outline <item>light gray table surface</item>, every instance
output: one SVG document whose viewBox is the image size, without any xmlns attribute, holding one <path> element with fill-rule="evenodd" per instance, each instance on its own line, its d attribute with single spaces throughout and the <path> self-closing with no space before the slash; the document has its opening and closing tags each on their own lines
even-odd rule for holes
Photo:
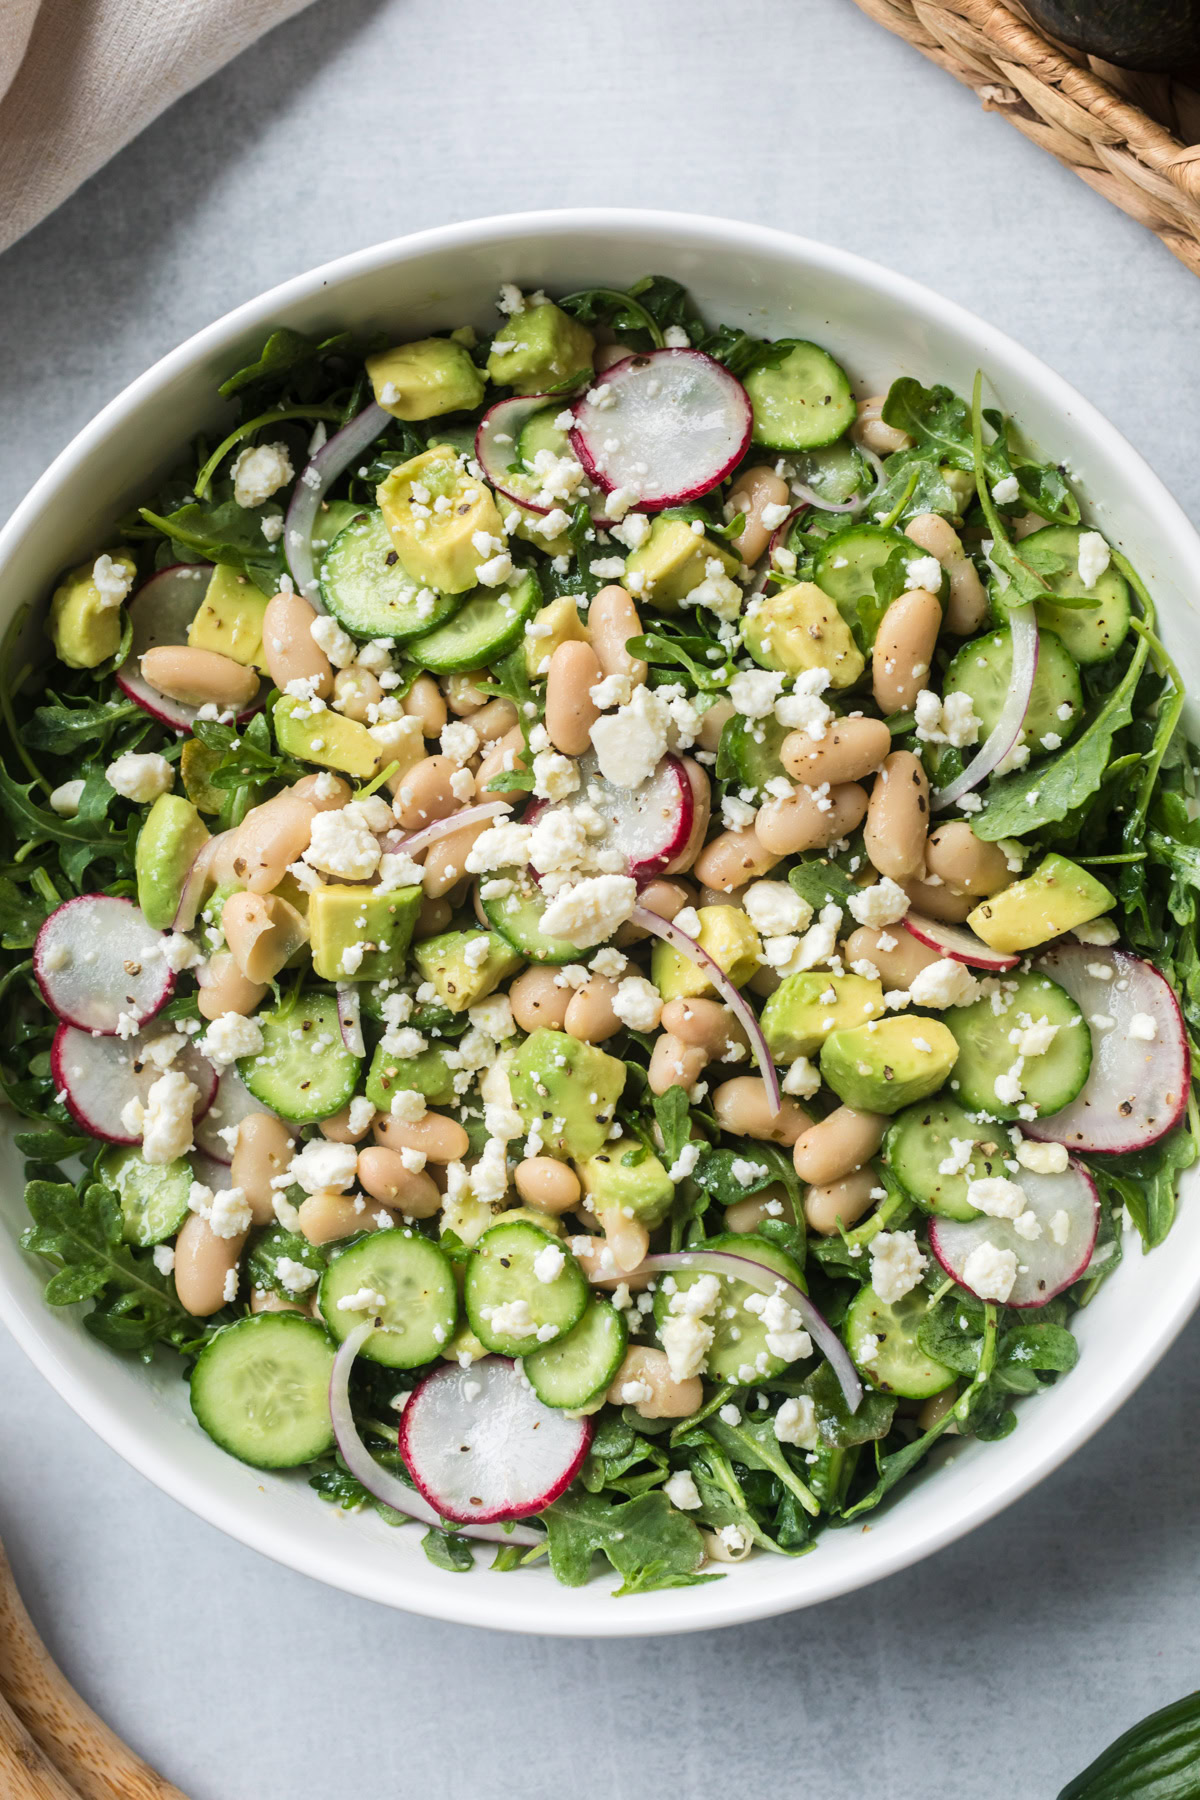
<svg viewBox="0 0 1200 1800">
<path fill-rule="evenodd" d="M 1194 1324 L 1123 1412 L 1062 1470 L 997 1520 L 917 1568 L 821 1609 L 718 1634 L 598 1643 L 500 1637 L 404 1616 L 328 1590 L 246 1551 L 163 1496 L 99 1442 L 0 1332 L 0 1532 L 48 1645 L 89 1701 L 195 1800 L 272 1800 L 337 1792 L 426 1800 L 747 1794 L 1046 1800 L 1120 1728 L 1200 1683 L 1195 1425 L 1200 1396 L 1200 1331 Z M 1200 367 L 1194 350 L 1200 285 L 1158 243 L 844 0 L 615 0 L 589 9 L 563 0 L 322 0 L 178 105 L 0 263 L 0 512 L 6 512 L 77 428 L 148 363 L 236 303 L 316 262 L 413 228 L 525 207 L 623 203 L 726 214 L 804 232 L 888 263 L 971 307 L 1040 353 L 1110 416 L 1200 519 Z"/>
</svg>

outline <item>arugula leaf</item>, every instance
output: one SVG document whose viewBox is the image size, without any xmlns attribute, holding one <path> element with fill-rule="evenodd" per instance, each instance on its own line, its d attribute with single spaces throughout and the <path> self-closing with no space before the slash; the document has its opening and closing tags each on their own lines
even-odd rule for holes
<svg viewBox="0 0 1200 1800">
<path fill-rule="evenodd" d="M 100 755 L 117 727 L 128 720 L 145 721 L 146 715 L 137 704 L 124 698 L 111 700 L 85 699 L 78 705 L 51 695 L 52 704 L 38 706 L 23 727 L 23 734 L 30 747 L 53 755 L 74 756 L 87 746 L 89 754 Z"/>
<path fill-rule="evenodd" d="M 850 1412 L 837 1377 L 828 1361 L 822 1361 L 814 1372 L 803 1380 L 799 1391 L 813 1398 L 816 1415 L 818 1436 L 823 1447 L 830 1450 L 843 1450 L 883 1438 L 891 1427 L 897 1404 L 895 1397 L 871 1390 L 865 1391 L 855 1412 Z"/>
<path fill-rule="evenodd" d="M 259 518 L 230 499 L 222 502 L 191 502 L 164 517 L 147 508 L 139 508 L 140 517 L 170 540 L 180 560 L 200 560 L 228 564 L 250 577 L 266 592 L 275 592 L 283 565 L 280 550 L 270 548 L 262 536 Z"/>
<path fill-rule="evenodd" d="M 267 381 L 280 381 L 285 376 L 348 344 L 350 340 L 349 333 L 340 332 L 320 342 L 316 342 L 285 326 L 272 333 L 255 361 L 235 372 L 220 385 L 218 392 L 222 398 L 228 398 L 254 384 Z"/>
<path fill-rule="evenodd" d="M 1177 1201 L 1177 1176 L 1183 1170 L 1192 1166 L 1197 1158 L 1197 1144 L 1189 1128 L 1179 1128 L 1146 1150 L 1088 1160 L 1088 1166 L 1102 1193 L 1123 1203 L 1142 1239 L 1144 1253 L 1164 1242 L 1174 1220 Z"/>
<path fill-rule="evenodd" d="M 819 1504 L 806 1483 L 796 1474 L 775 1434 L 771 1414 L 764 1413 L 754 1416 L 744 1415 L 738 1425 L 730 1425 L 718 1417 L 708 1419 L 703 1428 L 734 1461 L 750 1469 L 764 1470 L 776 1476 L 795 1497 L 806 1512 L 815 1517 L 819 1510 Z"/>
<path fill-rule="evenodd" d="M 657 1492 L 614 1504 L 597 1495 L 569 1490 L 539 1515 L 547 1530 L 550 1568 L 563 1585 L 582 1586 L 589 1580 L 594 1556 L 602 1553 L 624 1579 L 616 1596 L 701 1584 L 721 1577 L 697 1574 L 704 1550 L 698 1527 L 681 1514 L 672 1510 L 664 1494 Z"/>
<path fill-rule="evenodd" d="M 641 302 L 633 289 L 627 291 L 599 287 L 575 291 L 559 299 L 557 305 L 571 316 L 586 324 L 605 323 L 619 336 L 629 333 L 643 332 L 649 336 L 653 347 L 662 348 L 665 342 L 664 334 L 650 306 Z"/>
<path fill-rule="evenodd" d="M 18 950 L 32 947 L 38 931 L 51 907 L 38 896 L 18 886 L 7 876 L 0 876 L 0 943 L 5 950 Z"/>
<path fill-rule="evenodd" d="M 926 389 L 915 377 L 900 377 L 891 385 L 882 410 L 883 422 L 908 433 L 923 450 L 935 452 L 941 461 L 961 470 L 972 470 L 970 411 L 964 401 L 948 387 L 938 384 Z"/>
<path fill-rule="evenodd" d="M 346 1511 L 355 1511 L 371 1503 L 372 1495 L 345 1466 L 338 1454 L 322 1460 L 308 1477 L 308 1485 L 326 1501 Z"/>
<path fill-rule="evenodd" d="M 788 875 L 789 884 L 817 913 L 827 904 L 835 905 L 846 911 L 851 897 L 861 890 L 834 864 L 819 857 L 794 864 Z"/>
<path fill-rule="evenodd" d="M 676 1086 L 655 1097 L 653 1103 L 654 1115 L 663 1139 L 662 1161 L 668 1170 L 678 1159 L 684 1146 L 690 1140 L 691 1112 L 686 1090 Z"/>
<path fill-rule="evenodd" d="M 421 1545 L 429 1561 L 437 1567 L 450 1573 L 471 1572 L 474 1567 L 474 1558 L 469 1539 L 461 1535 L 431 1527 L 421 1539 Z"/>
<path fill-rule="evenodd" d="M 291 1259 L 320 1274 L 324 1272 L 328 1260 L 323 1250 L 302 1236 L 277 1224 L 271 1226 L 256 1239 L 247 1261 L 247 1273 L 252 1286 L 258 1290 L 275 1292 L 288 1300 L 296 1297 L 279 1277 L 277 1265 L 281 1258 Z"/>
<path fill-rule="evenodd" d="M 310 772 L 309 766 L 275 749 L 265 711 L 254 715 L 244 729 L 209 720 L 195 720 L 193 729 L 196 740 L 220 758 L 206 774 L 207 783 L 215 789 L 230 790 L 272 782 L 288 785 Z"/>
</svg>

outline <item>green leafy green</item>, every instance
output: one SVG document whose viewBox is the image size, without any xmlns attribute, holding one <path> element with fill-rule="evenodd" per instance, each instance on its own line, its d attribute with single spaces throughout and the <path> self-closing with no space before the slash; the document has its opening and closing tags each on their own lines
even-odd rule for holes
<svg viewBox="0 0 1200 1800">
<path fill-rule="evenodd" d="M 471 1572 L 474 1567 L 474 1557 L 469 1540 L 461 1535 L 431 1527 L 420 1540 L 427 1559 L 435 1566 L 450 1573 Z"/>
<path fill-rule="evenodd" d="M 656 1492 L 613 1504 L 599 1495 L 570 1489 L 539 1516 L 547 1529 L 550 1566 L 558 1581 L 572 1587 L 587 1583 L 595 1556 L 604 1555 L 623 1579 L 617 1596 L 699 1584 L 720 1578 L 698 1573 L 704 1548 L 697 1526 L 672 1508 L 664 1495 Z"/>
</svg>

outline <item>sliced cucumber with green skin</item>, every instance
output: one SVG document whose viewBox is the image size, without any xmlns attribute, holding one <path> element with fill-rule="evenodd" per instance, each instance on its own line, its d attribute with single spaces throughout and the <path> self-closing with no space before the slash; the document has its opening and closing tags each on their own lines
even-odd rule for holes
<svg viewBox="0 0 1200 1800">
<path fill-rule="evenodd" d="M 456 1098 L 452 1074 L 440 1052 L 432 1046 L 415 1056 L 403 1059 L 386 1050 L 382 1042 L 375 1049 L 365 1084 L 366 1097 L 382 1112 L 389 1113 L 392 1099 L 396 1091 L 406 1089 L 420 1091 L 431 1106 L 450 1104 Z"/>
<path fill-rule="evenodd" d="M 1019 1033 L 1028 1022 L 1045 1019 L 1058 1028 L 1048 1049 L 1041 1055 L 1025 1057 L 1016 1077 L 1028 1101 L 1042 1118 L 1060 1111 L 1078 1095 L 1087 1080 L 1092 1058 L 1092 1038 L 1081 1010 L 1062 986 L 1037 973 L 1015 973 L 1002 978 L 1003 1011 L 996 1013 L 989 997 L 968 1006 L 948 1009 L 943 1017 L 960 1047 L 949 1085 L 960 1105 L 1008 1122 L 1019 1118 L 1019 1102 L 1002 1101 L 995 1092 L 996 1080 L 1012 1071 L 1021 1055 L 1019 1045 L 1010 1041 L 1009 1032 Z"/>
<path fill-rule="evenodd" d="M 477 588 L 470 591 L 465 602 L 450 620 L 422 637 L 414 658 L 425 668 L 436 673 L 456 673 L 488 666 L 523 640 L 524 628 L 541 604 L 541 588 L 533 572 L 524 570 L 506 589 Z"/>
<path fill-rule="evenodd" d="M 716 1308 L 704 1321 L 714 1329 L 713 1341 L 707 1355 L 707 1373 L 717 1380 L 743 1385 L 777 1376 L 789 1365 L 767 1349 L 768 1332 L 759 1313 L 746 1311 L 746 1301 L 753 1297 L 762 1298 L 761 1290 L 747 1283 L 721 1275 L 721 1297 Z M 806 1285 L 800 1268 L 788 1254 L 766 1240 L 751 1234 L 725 1233 L 706 1242 L 705 1249 L 723 1251 L 744 1257 L 772 1270 L 803 1289 Z M 659 1328 L 669 1315 L 671 1294 L 660 1285 L 655 1295 L 654 1312 Z M 683 1290 L 702 1278 L 704 1271 L 677 1271 L 674 1276 L 675 1289 Z"/>
<path fill-rule="evenodd" d="M 928 1356 L 920 1347 L 915 1334 L 927 1310 L 927 1297 L 919 1287 L 891 1305 L 880 1299 L 871 1286 L 862 1287 L 846 1312 L 842 1335 L 855 1365 L 870 1384 L 879 1391 L 913 1399 L 926 1398 L 943 1391 L 956 1379 L 952 1370 Z"/>
<path fill-rule="evenodd" d="M 321 1281 L 318 1298 L 321 1314 L 338 1343 L 367 1318 L 378 1320 L 378 1326 L 365 1341 L 360 1356 L 393 1369 L 411 1369 L 436 1359 L 453 1335 L 458 1319 L 458 1293 L 453 1266 L 444 1251 L 434 1242 L 407 1228 L 373 1232 L 334 1256 Z"/>
<path fill-rule="evenodd" d="M 510 867 L 499 871 L 490 880 L 508 879 L 514 883 L 513 893 L 480 900 L 483 911 L 492 929 L 509 944 L 532 961 L 547 964 L 564 964 L 579 960 L 580 952 L 576 944 L 541 933 L 540 922 L 548 901 L 522 870 Z"/>
<path fill-rule="evenodd" d="M 857 409 L 845 371 L 826 351 L 814 343 L 795 339 L 781 363 L 753 371 L 743 381 L 753 409 L 753 442 L 770 448 L 787 451 L 827 446 L 842 436 L 856 418 Z"/>
<path fill-rule="evenodd" d="M 181 1158 L 164 1165 L 148 1164 L 137 1147 L 120 1148 L 113 1145 L 98 1157 L 95 1166 L 96 1177 L 118 1194 L 122 1213 L 122 1236 L 125 1242 L 142 1247 L 156 1245 L 174 1237 L 189 1215 L 188 1199 L 193 1176 L 189 1164 Z"/>
<path fill-rule="evenodd" d="M 539 450 L 546 449 L 558 458 L 567 455 L 574 458 L 567 435 L 555 422 L 564 409 L 570 412 L 566 399 L 559 405 L 550 404 L 528 416 L 520 431 L 513 460 L 522 466 L 533 463 Z M 536 491 L 537 482 L 531 482 L 531 490 Z"/>
<path fill-rule="evenodd" d="M 627 1345 L 627 1329 L 623 1314 L 606 1299 L 594 1295 L 580 1321 L 560 1339 L 525 1356 L 523 1368 L 537 1397 L 549 1406 L 579 1410 L 608 1389 L 623 1360 Z"/>
<path fill-rule="evenodd" d="M 1033 687 L 1022 728 L 1022 737 L 1034 754 L 1049 747 L 1042 745 L 1043 736 L 1052 735 L 1065 743 L 1074 733 L 1083 716 L 1083 694 L 1077 666 L 1059 637 L 1044 629 L 1038 633 L 1039 653 Z M 944 681 L 944 692 L 960 691 L 969 694 L 975 715 L 980 721 L 980 742 L 985 741 L 997 723 L 1011 687 L 1012 659 L 1012 631 L 1008 626 L 964 644 L 949 664 Z M 1068 717 L 1059 716 L 1063 707 L 1071 708 Z"/>
<path fill-rule="evenodd" d="M 263 1051 L 238 1060 L 238 1073 L 248 1090 L 269 1109 L 292 1122 L 309 1122 L 327 1118 L 347 1105 L 356 1092 L 361 1061 L 343 1046 L 336 1001 L 331 995 L 308 994 L 291 1004 L 255 1016 L 263 1035 Z"/>
<path fill-rule="evenodd" d="M 362 512 L 337 535 L 325 556 L 320 573 L 321 594 L 328 611 L 346 631 L 359 638 L 389 637 L 400 644 L 420 637 L 448 621 L 462 606 L 462 595 L 435 594 L 409 575 L 399 560 L 381 511 L 373 509 Z"/>
<path fill-rule="evenodd" d="M 844 438 L 836 443 L 799 454 L 795 459 L 795 479 L 811 488 L 824 501 L 835 505 L 844 503 L 864 488 L 873 485 L 874 477 L 868 464 L 854 445 Z"/>
<path fill-rule="evenodd" d="M 780 725 L 772 716 L 754 720 L 736 714 L 723 728 L 720 744 L 720 763 L 722 772 L 730 770 L 730 777 L 740 787 L 752 788 L 760 798 L 765 791 L 767 782 L 778 777 L 788 778 L 779 757 L 780 745 L 790 733 L 790 728 Z"/>
<path fill-rule="evenodd" d="M 367 516 L 372 509 L 363 504 L 341 499 L 322 503 L 314 521 L 311 543 L 314 565 L 318 567 L 336 538 L 351 523 Z"/>
<path fill-rule="evenodd" d="M 1036 572 L 1047 588 L 1056 593 L 1078 597 L 1088 604 L 1068 607 L 1040 601 L 1035 604 L 1039 626 L 1057 634 L 1078 664 L 1094 664 L 1109 660 L 1123 644 L 1130 627 L 1130 593 L 1127 581 L 1111 564 L 1088 589 L 1078 575 L 1078 543 L 1087 526 L 1049 525 L 1029 535 L 1014 546 L 1019 557 L 1046 552 L 1063 560 L 1064 567 L 1057 573 Z M 1001 614 L 1007 612 L 1003 593 L 992 590 L 993 607 Z"/>
<path fill-rule="evenodd" d="M 199 1424 L 222 1449 L 255 1468 L 275 1469 L 299 1466 L 326 1454 L 335 1442 L 327 1395 L 335 1352 L 326 1332 L 318 1322 L 290 1313 L 265 1313 L 242 1319 L 212 1337 L 200 1353 L 190 1376 L 191 1405 Z"/>
<path fill-rule="evenodd" d="M 910 1196 L 928 1213 L 965 1221 L 978 1216 L 978 1210 L 967 1202 L 967 1189 L 972 1180 L 1008 1176 L 1004 1161 L 1012 1155 L 1006 1132 L 993 1125 L 975 1122 L 957 1103 L 944 1097 L 912 1105 L 895 1116 L 885 1139 L 884 1159 Z M 943 1173 L 940 1164 L 960 1160 L 952 1140 L 980 1146 L 959 1171 Z"/>
<path fill-rule="evenodd" d="M 557 1341 L 579 1324 L 590 1298 L 590 1287 L 578 1264 L 557 1238 L 528 1222 L 520 1220 L 493 1226 L 480 1237 L 468 1266 L 464 1290 L 464 1302 L 470 1327 L 487 1349 L 500 1354 L 519 1357 L 539 1346 Z M 564 1259 L 552 1279 L 540 1279 L 538 1259 L 549 1249 L 557 1250 Z"/>
<path fill-rule="evenodd" d="M 827 539 L 817 552 L 814 570 L 815 581 L 836 604 L 844 619 L 855 629 L 860 648 L 868 653 L 887 605 L 877 598 L 874 582 L 874 574 L 901 546 L 913 562 L 925 554 L 899 530 L 865 522 L 851 526 Z"/>
</svg>

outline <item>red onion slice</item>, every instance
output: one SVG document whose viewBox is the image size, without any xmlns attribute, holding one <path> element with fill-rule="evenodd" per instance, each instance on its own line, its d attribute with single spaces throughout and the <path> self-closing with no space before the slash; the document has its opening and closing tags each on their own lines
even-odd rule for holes
<svg viewBox="0 0 1200 1800">
<path fill-rule="evenodd" d="M 351 1054 L 359 1058 L 365 1057 L 366 1052 L 361 1023 L 360 992 L 354 983 L 337 983 L 336 1000 L 340 1031 L 344 1048 Z"/>
<path fill-rule="evenodd" d="M 940 810 L 952 805 L 993 773 L 1017 742 L 1030 703 L 1038 662 L 1038 633 L 1032 605 L 1025 605 L 1013 610 L 1009 620 L 1013 644 L 1011 683 L 1002 711 L 992 731 L 970 764 L 946 787 L 935 790 L 932 796 L 932 809 Z"/>
<path fill-rule="evenodd" d="M 512 801 L 495 800 L 466 807 L 456 813 L 432 823 L 398 839 L 386 847 L 394 852 L 401 851 L 410 856 L 441 838 L 473 824 L 511 810 Z"/>
<path fill-rule="evenodd" d="M 284 540 L 286 559 L 299 592 L 319 610 L 323 611 L 312 553 L 312 532 L 320 505 L 330 486 L 388 426 L 392 415 L 372 401 L 314 455 L 295 484 L 286 515 Z"/>
<path fill-rule="evenodd" d="M 330 1378 L 329 1399 L 331 1418 L 339 1451 L 348 1469 L 369 1493 L 388 1506 L 422 1524 L 446 1529 L 445 1522 L 420 1494 L 378 1464 L 359 1435 L 353 1419 L 349 1398 L 349 1374 L 356 1356 L 374 1328 L 373 1320 L 365 1320 L 346 1337 L 336 1354 Z M 544 1542 L 544 1534 L 525 1525 L 484 1524 L 448 1527 L 457 1534 L 503 1545 L 533 1546 Z"/>
<path fill-rule="evenodd" d="M 638 906 L 632 912 L 630 922 L 667 942 L 704 970 L 749 1037 L 759 1069 L 765 1083 L 771 1113 L 776 1116 L 782 1108 L 782 1097 L 777 1074 L 767 1042 L 752 1008 L 728 976 L 698 942 L 675 924 L 644 907 Z"/>
<path fill-rule="evenodd" d="M 740 1280 L 768 1295 L 781 1291 L 788 1303 L 801 1317 L 809 1335 L 831 1364 L 850 1412 L 856 1411 L 863 1397 L 862 1383 L 847 1350 L 836 1333 L 803 1290 L 773 1269 L 736 1253 L 698 1248 L 690 1250 L 649 1255 L 625 1280 L 631 1281 L 648 1274 L 694 1270 Z"/>
</svg>

